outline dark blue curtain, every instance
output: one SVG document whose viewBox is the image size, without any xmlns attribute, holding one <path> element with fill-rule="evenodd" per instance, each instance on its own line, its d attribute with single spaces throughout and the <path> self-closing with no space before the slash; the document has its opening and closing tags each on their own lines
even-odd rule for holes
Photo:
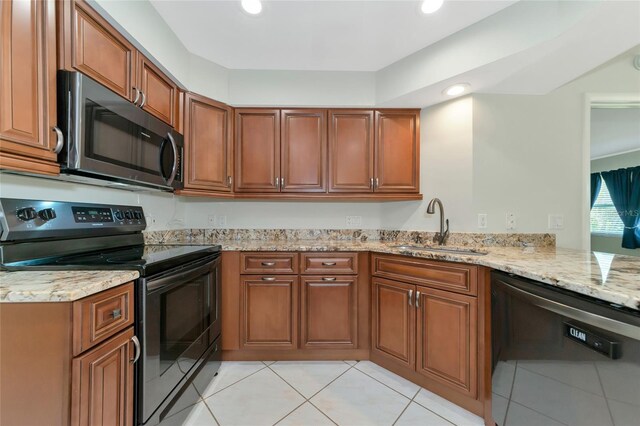
<svg viewBox="0 0 640 426">
<path fill-rule="evenodd" d="M 640 166 L 616 170 L 600 173 L 606 184 L 615 207 L 625 227 L 623 232 L 622 247 L 630 249 L 640 248 Z"/>
<path fill-rule="evenodd" d="M 601 187 L 602 179 L 600 173 L 592 173 L 591 176 L 591 207 L 592 209 L 594 205 L 600 191 Z"/>
</svg>

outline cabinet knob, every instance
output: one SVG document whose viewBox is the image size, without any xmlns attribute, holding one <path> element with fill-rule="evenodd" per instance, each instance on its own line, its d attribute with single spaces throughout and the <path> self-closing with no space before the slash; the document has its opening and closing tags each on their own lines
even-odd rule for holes
<svg viewBox="0 0 640 426">
<path fill-rule="evenodd" d="M 274 277 L 262 277 L 262 280 L 265 281 L 274 281 L 277 279 Z"/>
<path fill-rule="evenodd" d="M 335 266 L 336 264 L 336 262 L 322 262 L 322 265 L 325 266 Z"/>
<path fill-rule="evenodd" d="M 114 309 L 112 312 L 112 318 L 116 319 L 121 317 L 122 316 L 121 311 L 121 309 Z"/>
<path fill-rule="evenodd" d="M 274 266 L 275 264 L 275 262 L 261 262 L 261 265 L 264 266 Z"/>
<path fill-rule="evenodd" d="M 325 281 L 334 281 L 337 279 L 334 277 L 323 277 L 322 280 Z"/>
</svg>

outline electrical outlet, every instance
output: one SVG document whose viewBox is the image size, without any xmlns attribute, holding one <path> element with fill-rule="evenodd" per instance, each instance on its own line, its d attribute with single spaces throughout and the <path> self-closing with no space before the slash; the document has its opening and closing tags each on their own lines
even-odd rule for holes
<svg viewBox="0 0 640 426">
<path fill-rule="evenodd" d="M 515 213 L 511 212 L 507 212 L 506 217 L 506 229 L 508 230 L 512 230 L 516 228 L 516 218 Z"/>
<path fill-rule="evenodd" d="M 218 216 L 217 225 L 222 228 L 226 227 L 227 222 L 227 218 L 226 215 L 221 215 L 223 216 Z"/>
<path fill-rule="evenodd" d="M 147 226 L 154 225 L 156 224 L 156 219 L 154 216 L 150 215 L 145 215 L 145 221 L 146 219 Z"/>
<path fill-rule="evenodd" d="M 362 216 L 346 216 L 346 225 L 350 227 L 358 227 L 362 226 Z"/>
<path fill-rule="evenodd" d="M 564 216 L 560 214 L 549 214 L 548 217 L 548 228 L 551 229 L 564 229 Z"/>
<path fill-rule="evenodd" d="M 477 224 L 478 228 L 487 228 L 487 214 L 485 213 L 482 213 L 478 214 L 478 222 Z"/>
<path fill-rule="evenodd" d="M 208 225 L 211 226 L 216 226 L 217 224 L 217 216 L 215 215 L 209 215 L 208 218 Z"/>
</svg>

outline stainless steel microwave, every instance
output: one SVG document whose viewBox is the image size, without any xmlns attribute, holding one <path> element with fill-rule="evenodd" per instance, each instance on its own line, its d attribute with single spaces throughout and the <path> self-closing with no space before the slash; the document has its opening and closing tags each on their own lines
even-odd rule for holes
<svg viewBox="0 0 640 426">
<path fill-rule="evenodd" d="M 58 157 L 62 173 L 137 186 L 149 187 L 171 191 L 183 187 L 182 169 L 183 147 L 183 137 L 170 126 L 88 77 L 78 72 L 60 71 L 58 75 L 58 121 L 64 136 L 64 143 Z"/>
</svg>

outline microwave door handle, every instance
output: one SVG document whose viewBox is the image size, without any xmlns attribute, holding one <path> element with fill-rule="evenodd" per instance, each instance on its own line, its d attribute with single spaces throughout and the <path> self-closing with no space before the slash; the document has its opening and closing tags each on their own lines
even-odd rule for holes
<svg viewBox="0 0 640 426">
<path fill-rule="evenodd" d="M 178 149 L 175 141 L 171 133 L 167 133 L 167 137 L 169 140 L 171 144 L 173 150 L 174 160 L 172 171 L 167 181 L 167 185 L 169 185 L 170 186 L 173 182 L 176 176 L 178 167 Z"/>
<path fill-rule="evenodd" d="M 160 146 L 159 153 L 159 173 L 161 177 L 165 182 L 168 185 L 170 185 L 166 176 L 164 175 L 163 170 L 163 155 L 167 139 L 168 138 L 164 138 Z"/>
</svg>

